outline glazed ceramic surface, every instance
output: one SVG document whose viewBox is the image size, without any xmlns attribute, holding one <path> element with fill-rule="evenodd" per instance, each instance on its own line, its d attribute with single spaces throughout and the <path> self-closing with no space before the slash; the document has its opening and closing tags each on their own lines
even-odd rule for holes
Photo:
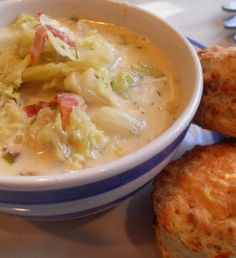
<svg viewBox="0 0 236 258">
<path fill-rule="evenodd" d="M 114 1 L 98 0 L 57 0 L 53 1 L 45 0 L 9 0 L 0 2 L 0 25 L 5 26 L 12 21 L 21 12 L 33 14 L 38 10 L 45 10 L 48 14 L 60 16 L 67 16 L 75 14 L 82 18 L 93 19 L 117 24 L 149 37 L 169 58 L 176 69 L 180 83 L 180 114 L 170 128 L 154 141 L 133 153 L 109 163 L 82 170 L 77 173 L 51 176 L 24 176 L 0 177 L 0 212 L 11 214 L 32 219 L 49 220 L 66 219 L 84 216 L 99 212 L 113 206 L 127 198 L 150 182 L 172 158 L 185 135 L 198 106 L 202 91 L 202 77 L 200 64 L 194 50 L 188 41 L 172 27 L 156 16 L 133 6 Z"/>
</svg>

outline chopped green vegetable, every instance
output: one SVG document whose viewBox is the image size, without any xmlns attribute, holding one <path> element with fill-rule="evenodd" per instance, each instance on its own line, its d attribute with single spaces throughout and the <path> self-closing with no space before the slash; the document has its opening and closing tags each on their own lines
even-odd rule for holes
<svg viewBox="0 0 236 258">
<path fill-rule="evenodd" d="M 14 163 L 15 163 L 16 159 L 15 155 L 13 153 L 9 152 L 2 154 L 2 158 L 8 163 L 11 165 Z"/>
<path fill-rule="evenodd" d="M 144 76 L 150 76 L 156 78 L 164 76 L 164 74 L 160 71 L 156 69 L 150 64 L 139 62 L 138 63 L 132 64 L 129 68 L 122 71 L 117 74 L 113 79 L 111 83 L 112 89 L 118 94 L 124 97 L 128 96 L 127 95 L 128 90 L 129 90 L 138 85 L 139 80 Z"/>
<path fill-rule="evenodd" d="M 58 108 L 58 104 L 56 103 L 51 103 L 49 107 L 50 107 L 51 110 L 56 110 Z"/>
<path fill-rule="evenodd" d="M 36 26 L 39 22 L 36 18 L 30 15 L 23 13 L 21 13 L 17 18 L 15 24 L 17 26 L 22 26 L 23 24 L 27 24 L 31 26 L 32 27 Z"/>
<path fill-rule="evenodd" d="M 71 16 L 69 19 L 74 22 L 75 22 L 75 23 L 79 21 L 79 18 L 76 16 Z"/>
<path fill-rule="evenodd" d="M 140 78 L 138 73 L 129 69 L 118 73 L 118 75 L 112 80 L 111 85 L 112 89 L 118 94 L 123 96 L 124 98 L 126 95 L 126 93 L 129 89 L 134 87 L 138 85 L 137 84 L 139 79 Z"/>
<path fill-rule="evenodd" d="M 151 64 L 147 63 L 140 62 L 133 64 L 132 64 L 130 68 L 131 70 L 136 72 L 143 76 L 150 76 L 156 78 L 164 76 L 163 72 L 159 69 L 154 68 Z"/>
</svg>

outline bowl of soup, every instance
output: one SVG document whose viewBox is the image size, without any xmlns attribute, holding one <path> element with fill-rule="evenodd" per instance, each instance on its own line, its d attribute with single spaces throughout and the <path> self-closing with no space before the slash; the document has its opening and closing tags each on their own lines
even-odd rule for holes
<svg viewBox="0 0 236 258">
<path fill-rule="evenodd" d="M 0 82 L 0 212 L 30 219 L 47 220 L 67 219 L 85 216 L 105 210 L 121 202 L 149 183 L 171 159 L 176 152 L 186 133 L 200 101 L 202 90 L 202 79 L 201 68 L 195 51 L 182 35 L 160 18 L 136 7 L 124 3 L 105 0 L 55 0 L 53 6 L 49 0 L 10 0 L 0 2 L 0 65 L 1 69 Z"/>
</svg>

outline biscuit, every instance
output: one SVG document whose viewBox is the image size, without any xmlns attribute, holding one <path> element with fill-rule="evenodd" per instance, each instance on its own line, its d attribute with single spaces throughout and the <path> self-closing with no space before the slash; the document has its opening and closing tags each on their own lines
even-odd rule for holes
<svg viewBox="0 0 236 258">
<path fill-rule="evenodd" d="M 158 177 L 155 183 L 152 196 L 155 215 L 157 242 L 164 258 L 235 258 L 236 256 L 236 144 L 232 143 L 219 143 L 215 145 L 203 147 L 197 146 L 192 150 L 186 153 L 181 159 L 174 161 L 167 166 Z"/>
<path fill-rule="evenodd" d="M 202 99 L 194 120 L 194 123 L 206 129 L 213 130 L 229 136 L 236 137 L 236 47 L 224 48 L 216 46 L 197 52 L 202 65 L 204 80 L 204 87 Z"/>
</svg>

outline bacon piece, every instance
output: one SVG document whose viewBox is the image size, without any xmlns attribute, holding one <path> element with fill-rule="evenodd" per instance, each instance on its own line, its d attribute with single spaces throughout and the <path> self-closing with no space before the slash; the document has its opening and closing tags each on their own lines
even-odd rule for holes
<svg viewBox="0 0 236 258">
<path fill-rule="evenodd" d="M 24 105 L 24 110 L 28 116 L 28 117 L 32 117 L 38 114 L 38 113 L 42 108 L 49 107 L 50 105 L 50 103 L 44 102 L 40 102 L 38 103 L 29 105 L 25 106 Z"/>
<path fill-rule="evenodd" d="M 9 149 L 8 148 L 4 146 L 2 147 L 0 147 L 0 151 L 5 152 Z"/>
<path fill-rule="evenodd" d="M 31 63 L 31 65 L 38 63 L 40 56 L 43 51 L 47 37 L 47 32 L 50 31 L 54 37 L 56 37 L 60 39 L 64 42 L 69 46 L 72 47 L 76 47 L 76 45 L 73 39 L 70 38 L 68 34 L 64 32 L 59 30 L 48 24 L 44 25 L 39 25 L 36 29 L 35 35 L 33 41 L 30 51 Z M 37 14 L 39 17 L 45 13 L 41 11 L 38 11 Z"/>
<path fill-rule="evenodd" d="M 70 46 L 70 47 L 74 47 L 76 46 L 75 43 L 66 33 L 59 30 L 55 28 L 50 25 L 45 25 L 48 30 L 52 33 L 54 37 L 56 37 L 60 39 Z"/>
<path fill-rule="evenodd" d="M 52 109 L 55 109 L 55 107 L 59 106 L 59 111 L 61 115 L 62 124 L 64 129 L 68 126 L 70 118 L 70 115 L 73 109 L 73 107 L 78 106 L 82 111 L 86 111 L 87 107 L 82 97 L 72 93 L 63 93 L 58 95 L 55 99 L 49 102 L 41 102 L 34 104 L 28 105 L 24 107 L 24 110 L 28 116 L 28 117 L 32 117 L 38 114 L 39 111 L 44 108 L 49 107 Z"/>
<path fill-rule="evenodd" d="M 87 107 L 85 103 L 83 98 L 77 95 L 70 93 L 63 93 L 59 95 L 56 98 L 57 103 L 58 103 L 61 115 L 62 122 L 63 128 L 64 129 L 68 126 L 70 118 L 70 115 L 73 109 L 73 107 L 78 106 L 79 106 L 82 111 L 85 111 Z"/>
<path fill-rule="evenodd" d="M 47 27 L 45 26 L 38 26 L 36 30 L 35 36 L 30 50 L 31 64 L 32 65 L 36 64 L 39 60 L 39 58 L 44 48 L 47 36 Z"/>
<path fill-rule="evenodd" d="M 42 14 L 45 14 L 44 11 L 40 10 L 39 9 L 36 13 L 39 18 Z"/>
</svg>

